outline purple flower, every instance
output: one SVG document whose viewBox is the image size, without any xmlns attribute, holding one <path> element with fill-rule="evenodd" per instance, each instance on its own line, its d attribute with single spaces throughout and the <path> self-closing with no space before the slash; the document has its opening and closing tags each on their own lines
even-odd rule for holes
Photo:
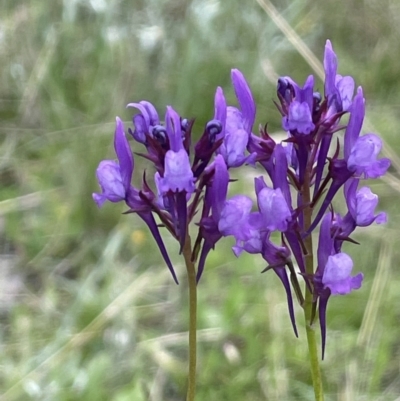
<svg viewBox="0 0 400 401">
<path fill-rule="evenodd" d="M 195 188 L 193 174 L 191 170 L 189 158 L 185 150 L 181 149 L 176 152 L 169 150 L 165 156 L 165 167 L 164 177 L 160 181 L 160 188 L 162 193 L 165 193 L 169 191 L 176 192 L 186 191 L 189 194 L 194 192 Z"/>
<path fill-rule="evenodd" d="M 293 81 L 287 77 L 280 80 L 280 85 L 282 86 L 283 79 L 286 79 L 287 85 L 293 87 L 294 97 L 290 102 L 288 106 L 288 114 L 282 118 L 282 125 L 285 130 L 290 132 L 307 135 L 311 133 L 314 130 L 315 126 L 312 120 L 313 107 L 314 103 L 313 90 L 314 82 L 314 78 L 310 75 L 307 79 L 302 89 Z"/>
<path fill-rule="evenodd" d="M 318 245 L 318 250 L 317 254 L 318 266 L 314 276 L 315 296 L 319 298 L 319 313 L 322 341 L 322 355 L 324 355 L 326 335 L 326 313 L 327 303 L 331 295 L 344 295 L 349 293 L 353 290 L 360 288 L 363 278 L 363 274 L 359 273 L 355 276 L 351 276 L 353 265 L 351 258 L 347 254 L 340 252 L 336 252 L 334 244 L 335 239 L 331 234 L 336 232 L 331 212 L 324 216 L 321 224 Z"/>
<path fill-rule="evenodd" d="M 164 173 L 163 178 L 160 179 L 160 188 L 162 193 L 165 193 L 169 191 L 175 192 L 180 192 L 184 191 L 189 194 L 193 193 L 195 189 L 193 173 L 190 165 L 189 156 L 183 146 L 183 144 L 180 117 L 171 107 L 167 107 L 166 117 L 165 115 L 166 126 L 170 147 L 165 156 L 164 165 Z"/>
<path fill-rule="evenodd" d="M 191 194 L 195 191 L 194 178 L 190 163 L 188 154 L 184 147 L 183 141 L 181 121 L 180 116 L 169 105 L 165 116 L 166 126 L 170 149 L 166 152 L 164 160 L 164 168 L 163 177 L 158 180 L 158 189 L 162 195 L 167 195 L 170 211 L 177 235 L 181 246 L 180 251 L 181 253 L 185 242 L 188 222 L 187 213 L 187 196 Z"/>
<path fill-rule="evenodd" d="M 214 222 L 217 223 L 219 222 L 221 215 L 223 209 L 225 204 L 227 194 L 229 181 L 229 175 L 227 167 L 221 155 L 217 155 L 213 163 L 215 171 L 213 180 L 212 184 L 210 188 L 210 196 L 211 216 Z"/>
<path fill-rule="evenodd" d="M 238 257 L 242 252 L 244 250 L 250 253 L 260 253 L 262 249 L 262 241 L 260 233 L 261 225 L 262 220 L 259 213 L 251 213 L 253 202 L 249 197 L 242 195 L 236 195 L 225 202 L 220 217 L 218 224 L 218 231 L 224 236 L 232 235 L 235 239 L 236 243 L 232 248 L 234 254 Z"/>
<path fill-rule="evenodd" d="M 347 161 L 347 166 L 350 171 L 354 171 L 359 176 L 364 175 L 365 178 L 377 178 L 385 174 L 390 165 L 390 160 L 386 158 L 380 159 L 378 161 L 377 157 L 381 150 L 382 146 L 382 140 L 377 135 L 371 134 L 367 134 L 358 138 L 351 150 L 349 157 Z"/>
<path fill-rule="evenodd" d="M 227 116 L 224 141 L 219 150 L 219 151 L 223 156 L 228 166 L 233 167 L 238 167 L 246 162 L 247 158 L 244 154 L 249 140 L 249 133 L 244 128 L 242 115 L 240 111 L 233 107 L 227 107 Z"/>
<path fill-rule="evenodd" d="M 342 111 L 348 111 L 352 103 L 353 98 L 354 94 L 355 85 L 354 80 L 351 76 L 346 76 L 342 77 L 341 75 L 337 74 L 336 77 L 336 86 L 339 92 L 340 97 L 342 104 Z"/>
<path fill-rule="evenodd" d="M 339 127 L 340 118 L 345 112 L 349 110 L 353 100 L 354 92 L 354 81 L 352 77 L 348 76 L 343 77 L 337 74 L 337 59 L 329 40 L 326 43 L 324 57 L 325 81 L 325 97 L 323 101 L 320 95 L 316 93 L 318 101 L 314 106 L 314 118 L 317 124 L 320 128 L 316 139 L 320 141 L 318 152 L 314 189 L 314 196 L 318 193 L 320 186 L 333 134 Z M 322 217 L 324 210 L 320 217 Z"/>
<path fill-rule="evenodd" d="M 125 200 L 131 188 L 131 181 L 134 165 L 133 156 L 126 138 L 122 121 L 117 116 L 116 123 L 116 127 L 114 141 L 114 147 L 118 158 L 119 164 L 111 160 L 105 160 L 100 163 L 97 169 L 96 174 L 102 193 L 94 193 L 92 197 L 100 208 L 106 200 L 113 202 L 119 202 Z"/>
<path fill-rule="evenodd" d="M 243 251 L 251 254 L 255 254 L 262 253 L 264 245 L 265 238 L 268 232 L 263 225 L 262 220 L 260 213 L 256 212 L 251 212 L 247 218 L 247 222 L 243 226 L 243 236 L 236 236 L 236 244 L 232 248 L 234 254 L 238 258 Z"/>
<path fill-rule="evenodd" d="M 272 156 L 269 170 L 274 189 L 269 188 L 261 176 L 255 179 L 255 188 L 258 202 L 258 206 L 261 213 L 263 225 L 263 229 L 276 230 L 283 232 L 302 273 L 305 273 L 305 268 L 301 242 L 299 242 L 298 227 L 296 216 L 296 212 L 293 210 L 290 190 L 288 182 L 288 156 L 287 149 L 280 144 L 275 146 Z"/>
<path fill-rule="evenodd" d="M 349 170 L 348 165 L 348 160 L 352 150 L 356 142 L 359 137 L 365 114 L 365 100 L 363 96 L 363 92 L 361 87 L 359 87 L 350 109 L 350 116 L 344 137 L 344 159 L 338 159 L 338 149 L 330 162 L 328 176 L 325 180 L 332 178 L 331 184 L 312 224 L 308 231 L 307 235 L 312 232 L 321 220 L 339 189 L 343 186 L 345 182 L 353 176 L 354 170 Z M 319 164 L 319 178 L 322 174 L 322 168 L 326 161 L 322 160 Z M 325 149 L 324 153 L 327 153 L 328 149 Z"/>
<path fill-rule="evenodd" d="M 270 231 L 275 231 L 277 230 L 282 232 L 286 231 L 288 227 L 288 223 L 291 219 L 291 212 L 280 188 L 274 189 L 266 187 L 257 194 L 258 206 L 260 211 L 266 228 Z"/>
<path fill-rule="evenodd" d="M 328 179 L 333 178 L 329 188 L 318 212 L 308 232 L 309 233 L 315 228 L 328 208 L 339 189 L 353 176 L 368 178 L 377 178 L 381 176 L 386 172 L 390 165 L 390 160 L 386 158 L 376 159 L 382 147 L 382 141 L 377 135 L 371 134 L 360 136 L 361 129 L 365 113 L 365 100 L 360 86 L 350 108 L 350 116 L 344 137 L 344 159 L 338 159 L 338 149 L 330 162 Z"/>
<path fill-rule="evenodd" d="M 365 100 L 363 96 L 363 92 L 361 87 L 359 87 L 351 108 L 351 112 L 349 122 L 345 132 L 344 143 L 344 156 L 347 163 L 347 167 L 349 171 L 359 176 L 363 174 L 365 178 L 377 178 L 381 176 L 386 172 L 390 165 L 390 160 L 385 158 L 377 160 L 377 157 L 382 147 L 382 141 L 376 134 L 368 134 L 360 136 L 363 121 L 365 113 Z"/>
<path fill-rule="evenodd" d="M 133 118 L 133 122 L 135 126 L 135 130 L 133 132 L 130 130 L 130 134 L 140 143 L 145 144 L 147 143 L 146 139 L 146 135 L 153 135 L 153 129 L 160 124 L 159 116 L 154 106 L 150 102 L 146 101 L 142 101 L 138 103 L 129 103 L 126 107 L 132 107 L 137 108 L 140 112 L 140 114 L 136 114 Z"/>
<path fill-rule="evenodd" d="M 245 157 L 245 152 L 254 122 L 255 118 L 256 110 L 255 104 L 249 87 L 242 73 L 238 70 L 234 69 L 231 73 L 231 78 L 241 110 L 238 110 L 236 107 L 228 106 L 226 112 L 225 131 L 224 140 L 217 152 L 223 156 L 228 167 L 239 167 L 245 163 L 254 164 L 256 157 L 256 153 Z M 222 108 L 222 99 L 217 107 Z M 223 116 L 222 110 L 218 113 Z"/>
<path fill-rule="evenodd" d="M 363 278 L 363 273 L 358 273 L 355 277 L 351 276 L 353 265 L 352 259 L 345 253 L 340 253 L 329 256 L 323 273 L 322 282 L 325 288 L 329 288 L 332 295 L 345 295 L 356 289 L 360 289 Z"/>
<path fill-rule="evenodd" d="M 376 215 L 374 215 L 379 200 L 377 195 L 372 192 L 369 187 L 363 187 L 358 190 L 356 189 L 360 180 L 354 179 L 347 181 L 344 188 L 345 197 L 349 212 L 356 226 L 363 227 L 371 225 L 375 220 L 377 224 L 382 224 L 387 222 L 387 213 L 382 212 Z"/>
<path fill-rule="evenodd" d="M 100 163 L 96 172 L 97 178 L 103 193 L 94 193 L 93 198 L 100 208 L 106 200 L 113 202 L 125 201 L 130 208 L 129 213 L 136 212 L 148 226 L 172 275 L 175 282 L 178 283 L 175 272 L 159 232 L 158 227 L 152 213 L 151 201 L 154 196 L 152 193 L 146 193 L 135 188 L 131 184 L 134 165 L 133 156 L 126 138 L 122 121 L 117 116 L 114 142 L 114 146 L 118 159 L 119 163 L 111 160 L 105 160 Z M 148 198 L 147 202 L 142 198 Z"/>
<path fill-rule="evenodd" d="M 249 86 L 243 74 L 237 69 L 232 69 L 231 73 L 231 77 L 236 96 L 238 100 L 240 107 L 242 115 L 243 123 L 244 130 L 250 133 L 252 129 L 255 120 L 256 112 L 256 106 Z"/>
<path fill-rule="evenodd" d="M 253 202 L 249 197 L 242 195 L 236 195 L 225 202 L 223 209 L 222 209 L 218 226 L 219 231 L 225 236 L 232 235 L 238 240 L 245 240 L 249 237 L 248 228 L 249 230 L 248 219 L 252 208 Z"/>
<path fill-rule="evenodd" d="M 309 134 L 315 127 L 312 121 L 311 110 L 306 102 L 301 103 L 295 100 L 290 104 L 289 109 L 289 113 L 288 117 L 285 117 L 283 121 L 283 128 L 288 131 L 296 131 L 303 134 Z"/>
<path fill-rule="evenodd" d="M 215 94 L 214 105 L 215 108 L 214 119 L 208 122 L 202 135 L 196 144 L 194 150 L 194 155 L 195 155 L 192 169 L 196 178 L 200 176 L 207 166 L 211 159 L 213 154 L 217 152 L 223 141 L 225 135 L 225 131 L 227 108 L 225 99 L 222 88 L 218 87 Z"/>
<path fill-rule="evenodd" d="M 330 41 L 327 40 L 325 48 L 324 59 L 325 81 L 325 95 L 328 101 L 328 116 L 344 111 L 348 110 L 351 104 L 354 93 L 354 80 L 352 77 L 348 76 L 343 77 L 337 73 L 337 58 L 334 52 Z"/>
</svg>

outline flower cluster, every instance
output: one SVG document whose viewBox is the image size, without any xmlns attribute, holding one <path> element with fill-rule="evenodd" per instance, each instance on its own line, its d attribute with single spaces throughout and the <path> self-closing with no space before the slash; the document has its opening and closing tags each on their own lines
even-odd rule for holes
<svg viewBox="0 0 400 401">
<path fill-rule="evenodd" d="M 176 282 L 177 278 L 160 234 L 156 218 L 179 241 L 181 253 L 188 236 L 188 226 L 197 214 L 198 234 L 191 255 L 193 261 L 197 261 L 197 281 L 201 278 L 207 256 L 223 236 L 234 236 L 233 252 L 237 257 L 243 252 L 261 255 L 268 265 L 264 271 L 273 270 L 281 281 L 286 292 L 290 317 L 297 336 L 293 304 L 292 287 L 301 305 L 304 300 L 298 281 L 299 275 L 304 278 L 307 289 L 313 293 L 314 314 L 318 308 L 324 350 L 326 326 L 326 306 L 331 295 L 343 295 L 361 287 L 363 276 L 361 272 L 352 277 L 353 263 L 349 255 L 341 251 L 344 242 L 355 242 L 349 237 L 356 228 L 387 222 L 385 213 L 374 214 L 379 198 L 367 187 L 360 187 L 361 180 L 381 177 L 391 164 L 388 159 L 378 158 L 383 141 L 373 133 L 360 135 L 365 112 L 365 101 L 361 87 L 355 90 L 354 78 L 337 74 L 337 59 L 330 42 L 326 42 L 324 58 L 325 78 L 323 94 L 314 89 L 314 76 L 308 77 L 302 87 L 289 77 L 282 77 L 278 80 L 276 105 L 282 117 L 282 126 L 288 137 L 281 143 L 276 143 L 265 127 L 260 128 L 259 136 L 252 133 L 257 109 L 250 89 L 241 71 L 232 70 L 231 77 L 239 107 L 228 106 L 221 88 L 216 89 L 214 116 L 206 125 L 197 143 L 192 147 L 192 132 L 194 121 L 181 116 L 169 105 L 162 123 L 153 104 L 146 101 L 128 104 L 139 112 L 133 116 L 134 129 L 127 132 L 133 139 L 144 146 L 145 152 L 139 154 L 153 163 L 155 172 L 150 186 L 144 173 L 140 189 L 131 185 L 134 166 L 133 155 L 121 120 L 117 118 L 114 144 L 118 162 L 107 160 L 101 162 L 97 170 L 97 176 L 102 192 L 92 195 L 99 207 L 107 200 L 113 202 L 125 201 L 130 213 L 137 213 L 149 227 Z M 255 179 L 254 185 L 257 202 L 256 209 L 250 196 L 237 195 L 227 199 L 230 170 L 245 165 L 261 165 L 266 174 Z M 316 269 L 310 268 L 306 258 L 311 255 L 308 239 L 320 222 Z M 342 188 L 348 212 L 343 216 L 333 210 L 332 201 Z M 344 138 L 340 142 L 338 134 L 344 130 Z M 348 122 L 344 124 L 342 117 L 347 114 Z M 279 232 L 279 244 L 275 239 Z"/>
</svg>

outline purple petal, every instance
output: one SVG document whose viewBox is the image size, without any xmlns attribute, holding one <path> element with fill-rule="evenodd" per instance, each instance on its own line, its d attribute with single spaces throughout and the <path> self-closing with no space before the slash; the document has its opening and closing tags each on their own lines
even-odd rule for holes
<svg viewBox="0 0 400 401">
<path fill-rule="evenodd" d="M 377 160 L 375 163 L 371 164 L 368 168 L 363 171 L 364 175 L 364 178 L 369 179 L 373 179 L 378 178 L 385 174 L 386 172 L 389 168 L 391 164 L 391 163 L 390 159 L 384 158 Z"/>
<path fill-rule="evenodd" d="M 380 212 L 382 213 L 378 213 L 378 214 L 375 218 L 375 222 L 378 224 L 383 224 L 387 223 L 388 218 L 386 213 L 384 212 Z"/>
<path fill-rule="evenodd" d="M 286 104 L 288 104 L 292 101 L 293 95 L 296 96 L 299 92 L 299 88 L 297 84 L 290 77 L 286 76 L 282 77 L 278 77 L 277 87 L 277 94 L 284 100 Z M 294 90 L 295 94 L 292 94 Z"/>
<path fill-rule="evenodd" d="M 227 115 L 227 107 L 226 102 L 223 91 L 221 87 L 218 87 L 215 94 L 214 103 L 214 109 L 215 107 L 214 115 L 214 119 L 220 121 L 222 125 L 222 129 L 220 133 L 217 137 L 217 140 L 224 137 L 225 135 L 225 127 Z"/>
<path fill-rule="evenodd" d="M 218 225 L 218 229 L 224 236 L 233 235 L 237 239 L 241 240 L 245 240 L 248 238 L 248 234 L 245 230 L 248 221 L 248 217 L 252 208 L 252 200 L 244 195 L 237 195 L 226 201 L 223 209 L 221 215 Z"/>
<path fill-rule="evenodd" d="M 147 112 L 149 118 L 150 124 L 150 125 L 154 126 L 159 124 L 160 123 L 158 114 L 153 104 L 147 101 L 141 101 L 140 104 L 144 106 Z"/>
<path fill-rule="evenodd" d="M 287 179 L 287 170 L 288 166 L 286 152 L 284 147 L 280 143 L 275 147 L 273 155 L 275 160 L 275 168 L 274 172 L 273 179 L 274 188 L 280 188 L 288 206 L 291 207 L 291 197 L 289 185 Z"/>
<path fill-rule="evenodd" d="M 96 171 L 97 180 L 102 190 L 102 194 L 93 194 L 93 198 L 100 208 L 106 199 L 112 202 L 118 202 L 124 200 L 126 196 L 126 192 L 123 184 L 121 175 L 120 166 L 115 161 L 109 160 L 101 161 Z"/>
<path fill-rule="evenodd" d="M 212 186 L 212 197 L 211 202 L 213 219 L 217 222 L 219 221 L 222 209 L 223 209 L 226 199 L 229 180 L 229 174 L 224 160 L 221 155 L 217 155 L 214 161 L 215 171 Z"/>
<path fill-rule="evenodd" d="M 324 59 L 325 81 L 325 94 L 328 98 L 332 95 L 336 94 L 336 87 L 335 82 L 337 70 L 337 59 L 336 55 L 333 50 L 330 40 L 327 40 L 325 47 Z"/>
<path fill-rule="evenodd" d="M 146 124 L 145 120 L 142 114 L 136 114 L 133 118 L 133 122 L 135 126 L 135 129 L 132 134 L 131 130 L 130 132 L 135 140 L 140 143 L 145 144 L 146 142 L 146 133 L 148 133 L 149 128 Z"/>
<path fill-rule="evenodd" d="M 160 124 L 159 117 L 157 112 L 155 108 L 150 102 L 146 101 L 142 101 L 138 103 L 129 103 L 126 107 L 132 107 L 136 108 L 141 112 L 133 117 L 133 122 L 135 126 L 135 130 L 132 135 L 139 143 L 146 144 L 146 133 L 152 134 L 152 128 Z"/>
<path fill-rule="evenodd" d="M 247 156 L 244 156 L 249 139 L 249 133 L 244 128 L 244 123 L 242 117 L 242 115 L 239 110 L 233 107 L 227 107 L 227 117 L 226 121 L 224 142 L 220 147 L 217 152 L 223 156 L 228 167 L 237 167 L 244 164 L 247 160 Z"/>
<path fill-rule="evenodd" d="M 258 202 L 259 209 L 264 219 L 266 229 L 270 231 L 275 231 L 277 230 L 282 232 L 287 231 L 288 223 L 291 219 L 291 213 L 287 203 L 280 189 L 273 189 L 266 187 L 260 191 L 257 198 Z"/>
<path fill-rule="evenodd" d="M 248 230 L 248 234 L 249 238 L 245 240 L 238 240 L 236 244 L 232 249 L 236 257 L 239 257 L 242 252 L 244 251 L 250 254 L 257 254 L 262 252 L 263 247 L 262 236 L 260 235 L 260 231 L 256 230 L 252 230 L 250 225 Z"/>
<path fill-rule="evenodd" d="M 360 180 L 352 179 L 345 183 L 345 195 L 347 206 L 356 226 L 370 226 L 374 221 L 378 224 L 382 224 L 387 222 L 387 217 L 386 213 L 379 213 L 378 215 L 374 215 L 376 207 L 378 203 L 378 196 L 371 191 L 369 187 L 362 187 L 357 192 L 357 186 Z"/>
<path fill-rule="evenodd" d="M 264 240 L 267 233 L 263 226 L 261 214 L 259 212 L 255 212 L 249 214 L 240 228 L 241 232 L 241 236 L 236 235 L 236 245 L 232 249 L 236 257 L 238 257 L 244 251 L 251 254 L 257 254 L 262 252 L 263 248 Z"/>
<path fill-rule="evenodd" d="M 283 127 L 286 131 L 293 131 L 297 130 L 298 133 L 309 135 L 307 134 L 314 130 L 315 126 L 312 121 L 311 110 L 306 102 L 301 103 L 297 101 L 293 101 L 289 107 L 289 113 L 288 117 L 284 117 L 282 121 Z"/>
<path fill-rule="evenodd" d="M 337 76 L 337 78 L 340 77 L 336 84 L 338 91 L 339 91 L 342 103 L 342 109 L 343 111 L 347 111 L 349 110 L 352 103 L 352 101 L 354 93 L 355 84 L 354 80 L 351 76 L 347 76 L 343 77 Z"/>
<path fill-rule="evenodd" d="M 255 177 L 254 182 L 256 195 L 258 196 L 259 192 L 264 188 L 267 188 L 267 184 L 265 182 L 264 177 L 261 176 L 256 178 Z"/>
<path fill-rule="evenodd" d="M 363 187 L 357 191 L 356 198 L 356 214 L 355 218 L 357 226 L 367 226 L 371 224 L 375 219 L 374 213 L 375 209 L 378 204 L 378 196 L 371 191 L 369 187 Z"/>
<path fill-rule="evenodd" d="M 350 116 L 347 128 L 346 129 L 344 137 L 344 156 L 347 161 L 356 142 L 359 137 L 361 130 L 364 118 L 365 112 L 365 100 L 363 96 L 363 92 L 361 87 L 359 87 L 350 109 Z"/>
<path fill-rule="evenodd" d="M 300 96 L 297 100 L 301 103 L 306 102 L 310 111 L 311 110 L 313 109 L 314 99 L 313 95 L 314 91 L 314 78 L 311 74 L 310 76 L 308 76 L 304 84 L 302 89 L 300 91 Z"/>
<path fill-rule="evenodd" d="M 364 174 L 365 178 L 377 178 L 381 176 L 386 172 L 390 165 L 390 159 L 383 159 L 377 160 L 377 157 L 382 147 L 382 140 L 376 134 L 367 134 L 358 138 L 354 145 L 348 158 L 347 165 L 348 169 L 359 174 Z"/>
<path fill-rule="evenodd" d="M 107 198 L 102 194 L 97 193 L 93 193 L 92 196 L 93 199 L 99 208 L 101 208 L 104 203 L 106 202 Z"/>
<path fill-rule="evenodd" d="M 361 288 L 362 283 L 364 276 L 362 273 L 358 273 L 356 276 L 352 277 L 351 276 L 351 281 L 350 286 L 352 290 L 358 289 Z"/>
<path fill-rule="evenodd" d="M 130 189 L 131 182 L 133 172 L 134 164 L 133 156 L 127 139 L 124 132 L 124 128 L 123 123 L 118 116 L 116 119 L 116 127 L 114 141 L 114 145 L 115 151 L 119 161 L 119 165 L 121 174 L 122 182 L 126 192 Z"/>
<path fill-rule="evenodd" d="M 357 208 L 356 200 L 357 188 L 359 183 L 359 179 L 351 178 L 344 183 L 344 195 L 349 213 L 350 213 L 354 220 L 356 220 Z"/>
<path fill-rule="evenodd" d="M 233 69 L 231 72 L 231 77 L 235 92 L 237 98 L 240 106 L 243 119 L 243 125 L 245 130 L 250 134 L 255 120 L 256 111 L 256 107 L 253 99 L 251 91 L 247 83 L 243 74 L 237 69 Z"/>
<path fill-rule="evenodd" d="M 165 154 L 165 168 L 164 177 L 160 181 L 160 187 L 163 194 L 169 191 L 176 192 L 185 191 L 189 194 L 193 193 L 195 189 L 193 175 L 190 164 L 188 155 L 184 149 L 181 149 L 177 152 L 170 150 Z"/>
<path fill-rule="evenodd" d="M 350 293 L 354 289 L 360 288 L 363 277 L 362 273 L 360 273 L 354 277 L 350 276 L 353 266 L 353 261 L 346 253 L 339 253 L 338 254 L 329 256 L 322 278 L 322 282 L 326 288 L 330 289 L 332 295 L 344 295 Z"/>
<path fill-rule="evenodd" d="M 178 114 L 171 106 L 167 106 L 167 109 L 166 113 L 165 118 L 167 133 L 169 138 L 170 148 L 172 151 L 177 152 L 183 149 L 183 145 L 182 136 L 180 116 Z"/>
<path fill-rule="evenodd" d="M 150 117 L 148 113 L 147 109 L 141 102 L 139 103 L 130 103 L 125 107 L 128 107 L 137 108 L 141 113 L 144 119 L 145 124 L 147 128 L 146 130 L 147 132 L 150 126 Z"/>
</svg>

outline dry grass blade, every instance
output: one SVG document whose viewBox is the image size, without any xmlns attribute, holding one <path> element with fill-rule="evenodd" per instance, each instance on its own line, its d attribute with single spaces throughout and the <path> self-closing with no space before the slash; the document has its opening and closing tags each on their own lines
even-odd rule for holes
<svg viewBox="0 0 400 401">
<path fill-rule="evenodd" d="M 286 20 L 282 17 L 278 11 L 274 6 L 269 0 L 257 0 L 258 3 L 282 32 L 288 40 L 302 56 L 307 62 L 317 75 L 322 79 L 324 78 L 324 71 L 322 65 L 319 60 L 303 41 Z"/>
</svg>

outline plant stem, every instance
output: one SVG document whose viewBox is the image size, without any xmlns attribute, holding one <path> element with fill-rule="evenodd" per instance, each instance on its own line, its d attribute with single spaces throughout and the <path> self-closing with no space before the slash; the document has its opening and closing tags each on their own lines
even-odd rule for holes
<svg viewBox="0 0 400 401">
<path fill-rule="evenodd" d="M 313 311 L 313 295 L 306 284 L 305 289 L 304 316 L 309 354 L 311 373 L 315 396 L 315 401 L 323 401 L 324 399 L 323 389 L 317 346 L 315 331 L 311 323 Z M 311 225 L 312 215 L 312 209 L 310 204 L 311 200 L 310 195 L 310 169 L 307 169 L 303 186 L 302 199 L 304 205 L 308 205 L 304 210 L 304 232 L 306 232 Z M 308 253 L 305 256 L 305 266 L 307 276 L 311 277 L 314 273 L 313 252 L 312 235 L 310 234 L 305 239 L 305 245 Z"/>
<path fill-rule="evenodd" d="M 185 244 L 183 250 L 183 254 L 187 271 L 189 294 L 189 367 L 188 380 L 187 401 L 195 401 L 196 381 L 196 369 L 197 347 L 197 342 L 196 338 L 197 332 L 197 287 L 195 266 L 191 258 L 192 251 L 191 248 L 191 240 L 189 234 L 186 235 Z"/>
</svg>

